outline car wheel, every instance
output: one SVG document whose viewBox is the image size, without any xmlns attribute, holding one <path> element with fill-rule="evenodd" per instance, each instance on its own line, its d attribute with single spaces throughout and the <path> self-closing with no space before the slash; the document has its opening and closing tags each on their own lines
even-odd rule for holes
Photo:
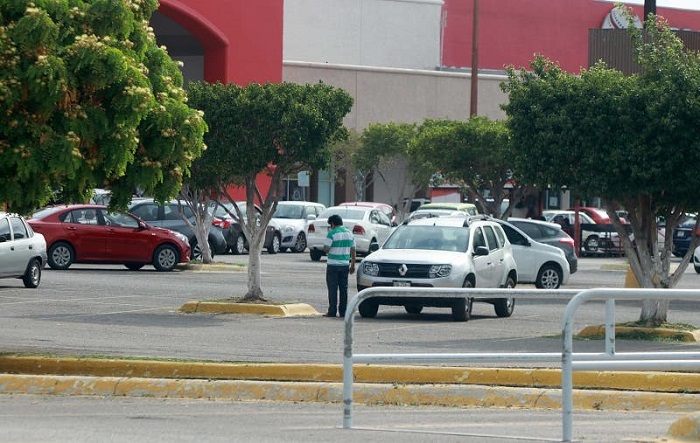
<svg viewBox="0 0 700 443">
<path fill-rule="evenodd" d="M 203 261 L 203 253 L 202 249 L 198 243 L 196 239 L 193 239 L 191 246 L 191 254 L 190 258 L 194 260 Z M 211 257 L 213 259 L 215 255 L 214 247 L 210 241 L 209 246 Z"/>
<path fill-rule="evenodd" d="M 169 271 L 173 270 L 179 261 L 178 253 L 176 249 L 171 245 L 162 245 L 157 248 L 154 254 L 154 258 L 153 263 L 154 267 L 159 271 Z"/>
<path fill-rule="evenodd" d="M 587 237 L 584 243 L 584 249 L 588 252 L 597 252 L 600 248 L 600 240 L 598 236 L 596 235 L 592 235 L 588 237 Z"/>
<path fill-rule="evenodd" d="M 407 313 L 412 314 L 419 314 L 422 312 L 423 306 L 419 305 L 405 305 L 404 307 Z"/>
<path fill-rule="evenodd" d="M 51 246 L 48 252 L 48 264 L 52 269 L 63 270 L 68 269 L 74 260 L 74 252 L 72 248 L 68 243 L 62 242 L 57 242 Z"/>
<path fill-rule="evenodd" d="M 561 285 L 562 280 L 563 278 L 561 270 L 556 266 L 552 264 L 545 264 L 539 271 L 536 280 L 535 284 L 537 288 L 542 289 L 558 289 Z"/>
<path fill-rule="evenodd" d="M 275 234 L 272 239 L 271 244 L 271 245 L 267 248 L 268 254 L 277 254 L 280 250 L 280 248 L 281 240 L 279 236 Z"/>
<path fill-rule="evenodd" d="M 125 265 L 127 269 L 134 271 L 140 270 L 144 265 L 143 263 L 126 263 Z"/>
<path fill-rule="evenodd" d="M 298 235 L 298 236 L 295 243 L 293 248 L 293 252 L 298 253 L 302 253 L 306 249 L 307 245 L 305 234 L 303 232 Z"/>
<path fill-rule="evenodd" d="M 358 308 L 359 314 L 360 312 L 361 317 L 366 318 L 373 318 L 377 316 L 379 304 L 375 302 L 368 300 L 364 300 L 366 301 L 361 302 Z"/>
<path fill-rule="evenodd" d="M 240 255 L 244 253 L 245 251 L 245 239 L 242 233 L 237 236 L 234 244 L 232 248 L 232 251 L 234 255 Z"/>
<path fill-rule="evenodd" d="M 510 317 L 514 311 L 515 299 L 511 297 L 510 298 L 496 299 L 494 302 L 494 306 L 495 312 L 498 317 Z M 505 286 L 505 288 L 515 288 L 515 281 L 512 276 L 508 276 Z"/>
<path fill-rule="evenodd" d="M 310 257 L 312 261 L 320 261 L 322 254 L 319 250 L 314 248 L 310 250 Z"/>
<path fill-rule="evenodd" d="M 467 321 L 470 319 L 473 307 L 473 298 L 465 298 L 463 299 L 455 299 L 452 308 L 452 317 L 454 321 Z M 470 288 L 474 287 L 474 283 L 471 279 L 467 278 L 463 283 L 462 288 Z"/>
<path fill-rule="evenodd" d="M 42 268 L 41 264 L 39 260 L 35 258 L 28 264 L 27 268 L 23 277 L 23 283 L 26 288 L 36 288 L 39 286 L 41 279 Z"/>
</svg>

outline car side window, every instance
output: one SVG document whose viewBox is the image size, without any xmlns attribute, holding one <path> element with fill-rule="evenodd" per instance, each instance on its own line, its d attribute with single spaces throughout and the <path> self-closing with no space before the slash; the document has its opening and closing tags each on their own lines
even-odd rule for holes
<svg viewBox="0 0 700 443">
<path fill-rule="evenodd" d="M 104 218 L 105 222 L 108 226 L 130 228 L 138 228 L 139 224 L 136 219 L 124 213 L 116 212 L 109 213 L 103 210 L 102 214 Z"/>
<path fill-rule="evenodd" d="M 70 212 L 70 217 L 65 218 L 65 222 L 76 224 L 87 225 L 98 225 L 97 213 L 96 209 L 90 208 L 85 209 L 77 209 Z"/>
<path fill-rule="evenodd" d="M 19 217 L 11 217 L 10 222 L 15 240 L 19 239 L 28 238 L 29 236 L 25 225 Z"/>
<path fill-rule="evenodd" d="M 0 242 L 2 242 L 11 241 L 12 239 L 9 222 L 6 218 L 2 218 L 4 219 L 0 219 Z"/>
<path fill-rule="evenodd" d="M 391 221 L 389 217 L 383 213 L 382 212 L 378 212 L 379 219 L 379 223 L 384 225 L 387 226 L 391 226 Z"/>
<path fill-rule="evenodd" d="M 540 238 L 542 234 L 538 226 L 527 223 L 512 223 L 516 226 L 531 237 L 535 239 Z"/>
<path fill-rule="evenodd" d="M 474 236 L 473 234 L 474 239 L 473 246 L 474 250 L 479 247 L 483 246 L 485 247 L 487 246 L 485 237 L 481 228 L 476 228 L 474 231 Z"/>
<path fill-rule="evenodd" d="M 526 246 L 528 243 L 527 239 L 511 227 L 503 224 L 502 228 L 509 241 L 513 245 L 517 245 Z"/>
<path fill-rule="evenodd" d="M 506 242 L 505 240 L 506 236 L 503 231 L 503 229 L 498 229 L 500 228 L 494 227 L 498 240 L 500 249 L 504 247 Z"/>
<path fill-rule="evenodd" d="M 496 236 L 492 227 L 490 226 L 484 226 L 484 230 L 486 237 L 488 241 L 490 251 L 494 251 L 498 249 L 500 247 L 497 241 Z"/>
<path fill-rule="evenodd" d="M 154 204 L 143 204 L 134 208 L 131 212 L 133 214 L 145 221 L 149 222 L 158 221 L 158 206 Z"/>
</svg>

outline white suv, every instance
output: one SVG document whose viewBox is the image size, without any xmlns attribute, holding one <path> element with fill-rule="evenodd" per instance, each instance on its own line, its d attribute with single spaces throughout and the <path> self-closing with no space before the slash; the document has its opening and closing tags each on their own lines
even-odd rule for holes
<svg viewBox="0 0 700 443">
<path fill-rule="evenodd" d="M 370 287 L 385 286 L 408 287 L 445 287 L 449 288 L 470 287 L 488 288 L 513 287 L 517 284 L 517 270 L 510 244 L 501 226 L 486 216 L 462 217 L 447 216 L 414 220 L 399 226 L 379 249 L 360 262 L 357 272 L 357 291 Z M 376 317 L 379 305 L 404 306 L 408 313 L 419 314 L 424 306 L 451 307 L 453 320 L 466 321 L 471 315 L 473 299 L 455 299 L 426 294 L 424 298 L 373 297 L 362 302 L 359 307 L 361 317 Z M 514 308 L 514 298 L 479 299 L 494 305 L 497 317 L 510 317 Z"/>
</svg>

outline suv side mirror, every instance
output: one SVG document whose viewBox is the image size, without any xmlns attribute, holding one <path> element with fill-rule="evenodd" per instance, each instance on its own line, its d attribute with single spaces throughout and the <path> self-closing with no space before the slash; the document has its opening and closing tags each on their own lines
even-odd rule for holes
<svg viewBox="0 0 700 443">
<path fill-rule="evenodd" d="M 370 244 L 369 251 L 370 253 L 375 252 L 379 249 L 379 245 L 378 242 L 373 242 Z"/>
<path fill-rule="evenodd" d="M 484 256 L 489 255 L 489 251 L 488 247 L 484 246 L 478 246 L 474 252 L 474 255 L 479 256 Z"/>
</svg>

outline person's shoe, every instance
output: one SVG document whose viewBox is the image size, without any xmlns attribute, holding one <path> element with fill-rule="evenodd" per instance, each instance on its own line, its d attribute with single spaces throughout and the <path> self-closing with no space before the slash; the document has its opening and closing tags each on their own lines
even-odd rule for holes
<svg viewBox="0 0 700 443">
<path fill-rule="evenodd" d="M 328 313 L 323 314 L 324 317 L 336 317 L 336 315 L 334 314 Z"/>
</svg>

